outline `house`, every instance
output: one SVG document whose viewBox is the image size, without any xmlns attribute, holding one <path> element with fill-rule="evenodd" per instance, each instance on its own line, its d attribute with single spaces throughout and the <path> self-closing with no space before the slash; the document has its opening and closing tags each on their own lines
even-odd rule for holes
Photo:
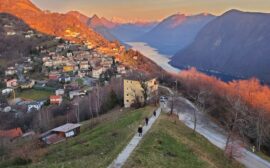
<svg viewBox="0 0 270 168">
<path fill-rule="evenodd" d="M 91 67 L 95 68 L 100 64 L 101 60 L 100 59 L 95 57 L 96 58 L 93 58 L 89 60 Z"/>
<path fill-rule="evenodd" d="M 125 66 L 121 65 L 120 64 L 117 68 L 117 72 L 120 74 L 126 74 L 126 70 Z"/>
<path fill-rule="evenodd" d="M 58 80 L 60 76 L 61 75 L 57 72 L 50 72 L 48 76 L 49 79 L 52 80 Z"/>
<path fill-rule="evenodd" d="M 59 96 L 63 96 L 65 93 L 64 89 L 57 89 L 55 92 L 56 95 Z"/>
<path fill-rule="evenodd" d="M 25 82 L 20 84 L 21 89 L 29 89 L 33 88 L 33 87 L 35 84 L 35 80 L 29 80 L 31 81 L 27 81 Z"/>
<path fill-rule="evenodd" d="M 31 103 L 27 105 L 27 110 L 28 108 L 27 112 L 29 113 L 33 111 L 34 110 L 39 111 L 41 109 L 45 102 L 43 101 L 39 101 L 35 102 L 31 102 Z"/>
<path fill-rule="evenodd" d="M 7 76 L 11 76 L 16 74 L 17 72 L 17 70 L 13 67 L 8 67 L 6 71 L 5 69 L 5 75 Z"/>
<path fill-rule="evenodd" d="M 13 92 L 13 89 L 9 88 L 4 89 L 2 91 L 2 95 L 8 95 Z"/>
<path fill-rule="evenodd" d="M 74 91 L 70 91 L 69 94 L 69 98 L 72 99 L 77 96 L 80 96 L 80 90 L 76 90 Z"/>
<path fill-rule="evenodd" d="M 8 88 L 17 87 L 18 86 L 18 82 L 17 79 L 10 79 L 12 80 L 7 80 L 6 83 L 6 87 Z"/>
<path fill-rule="evenodd" d="M 69 138 L 77 136 L 80 132 L 80 130 L 81 124 L 76 124 L 68 123 L 64 125 L 63 125 L 48 131 L 44 133 L 40 136 L 40 139 L 46 144 L 50 145 L 51 144 L 55 144 L 64 141 Z"/>
<path fill-rule="evenodd" d="M 145 102 L 144 101 L 144 97 L 143 92 L 144 90 L 142 85 L 146 85 L 147 86 L 147 90 L 148 100 L 149 100 L 158 93 L 158 83 L 156 78 L 152 78 L 154 79 L 143 80 L 135 79 L 124 79 L 124 106 L 127 108 L 131 107 L 131 105 L 137 101 L 138 101 L 141 103 Z"/>
<path fill-rule="evenodd" d="M 66 65 L 68 66 L 64 66 L 63 69 L 64 72 L 72 72 L 74 70 L 74 66 L 70 65 Z"/>
<path fill-rule="evenodd" d="M 71 77 L 67 77 L 63 76 L 59 78 L 59 82 L 62 83 L 67 83 L 71 82 Z"/>
<path fill-rule="evenodd" d="M 89 61 L 82 61 L 82 63 L 81 61 L 79 65 L 81 70 L 89 70 L 90 66 L 88 62 Z"/>
<path fill-rule="evenodd" d="M 111 57 L 103 57 L 102 60 L 101 64 L 102 66 L 110 68 L 112 66 L 113 62 L 113 58 Z"/>
<path fill-rule="evenodd" d="M 98 68 L 93 68 L 92 71 L 92 77 L 98 79 L 100 78 L 100 76 L 103 72 L 103 67 L 96 67 Z"/>
<path fill-rule="evenodd" d="M 5 34 L 7 34 L 7 36 L 12 36 L 16 35 L 16 32 L 14 31 L 9 31 Z"/>
<path fill-rule="evenodd" d="M 61 96 L 54 95 L 50 96 L 50 104 L 54 104 L 59 105 L 61 104 L 63 100 L 62 96 Z"/>
<path fill-rule="evenodd" d="M 49 60 L 45 61 L 43 65 L 46 67 L 52 67 L 53 65 L 53 61 Z"/>
<path fill-rule="evenodd" d="M 33 67 L 31 65 L 27 65 L 23 67 L 24 71 L 24 73 L 27 73 L 33 70 Z"/>
<path fill-rule="evenodd" d="M 68 57 L 72 57 L 73 55 L 73 53 L 71 52 L 67 52 L 66 56 Z"/>
<path fill-rule="evenodd" d="M 0 130 L 0 140 L 1 138 L 6 139 L 11 141 L 22 136 L 23 134 L 22 130 L 20 129 L 22 128 L 13 128 L 15 129 L 5 130 Z"/>
</svg>

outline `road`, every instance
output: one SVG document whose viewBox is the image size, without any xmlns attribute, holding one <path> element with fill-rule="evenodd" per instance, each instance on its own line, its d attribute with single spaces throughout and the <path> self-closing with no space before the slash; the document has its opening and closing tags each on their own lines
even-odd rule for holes
<svg viewBox="0 0 270 168">
<path fill-rule="evenodd" d="M 194 111 L 195 109 L 197 116 L 197 124 L 196 131 L 200 134 L 204 136 L 206 138 L 213 144 L 219 148 L 224 150 L 226 142 L 226 136 L 227 134 L 225 130 L 218 126 L 215 122 L 211 120 L 209 116 L 202 112 L 197 109 L 190 101 L 185 98 L 178 96 L 177 98 L 177 102 L 175 106 L 175 111 L 174 111 L 179 117 L 179 119 L 189 127 L 193 129 L 194 125 L 193 109 Z M 270 163 L 254 154 L 243 147 L 241 145 L 238 141 L 235 146 L 237 146 L 237 156 L 235 156 L 235 159 L 242 163 L 245 167 L 250 168 L 270 168 Z M 160 86 L 163 88 L 166 89 L 171 93 L 169 94 L 173 94 L 173 91 L 171 89 L 164 87 Z"/>
</svg>

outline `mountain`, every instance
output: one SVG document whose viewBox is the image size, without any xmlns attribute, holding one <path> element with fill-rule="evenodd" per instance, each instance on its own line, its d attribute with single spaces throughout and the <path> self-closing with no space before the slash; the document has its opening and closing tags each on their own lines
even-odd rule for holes
<svg viewBox="0 0 270 168">
<path fill-rule="evenodd" d="M 154 28 L 157 24 L 157 22 L 137 22 L 133 23 L 128 23 L 120 24 L 109 31 L 120 40 L 124 42 L 128 42 L 133 41 L 149 31 Z"/>
<path fill-rule="evenodd" d="M 182 67 L 193 66 L 203 70 L 214 70 L 223 73 L 235 76 L 252 77 L 254 76 L 266 82 L 270 82 L 270 49 L 269 45 L 270 41 L 270 14 L 244 12 L 236 10 L 230 10 L 214 20 L 202 29 L 194 41 L 189 47 L 175 55 L 170 63 L 175 66 Z"/>
<path fill-rule="evenodd" d="M 121 22 L 118 20 L 113 19 L 113 21 L 111 21 L 103 17 L 99 17 L 95 14 L 93 17 L 88 20 L 87 25 L 92 28 L 97 32 L 104 36 L 107 39 L 111 41 L 117 40 L 123 43 L 131 41 L 141 36 L 156 26 L 156 22 L 126 22 L 123 21 Z"/>
<path fill-rule="evenodd" d="M 87 25 L 93 29 L 107 39 L 111 41 L 113 41 L 117 40 L 123 43 L 131 41 L 141 36 L 152 29 L 155 25 L 156 27 L 156 22 L 137 22 L 127 23 L 125 22 L 121 23 L 113 21 L 111 21 L 103 17 L 101 17 L 101 18 L 96 15 L 92 16 L 94 17 L 88 19 Z"/>
<path fill-rule="evenodd" d="M 154 28 L 150 31 L 143 35 L 135 41 L 140 41 L 144 42 L 153 47 L 158 49 L 162 54 L 173 55 L 180 50 L 188 46 L 195 38 L 197 34 L 204 26 L 215 18 L 215 16 L 208 14 L 204 14 L 189 16 L 187 16 L 183 14 L 176 14 L 167 18 L 162 21 Z"/>
<path fill-rule="evenodd" d="M 25 23 L 20 19 L 9 14 L 4 13 L 0 13 L 0 60 L 1 66 L 8 66 L 11 64 L 17 63 L 21 61 L 24 57 L 28 56 L 31 52 L 31 50 L 40 44 L 45 42 L 52 41 L 54 38 L 51 36 L 47 36 L 49 35 L 42 34 L 32 29 Z M 30 34 L 32 34 L 30 38 L 25 37 Z"/>
<path fill-rule="evenodd" d="M 46 12 L 42 11 L 33 4 L 28 0 L 0 0 L 0 13 L 8 13 L 17 17 L 21 19 L 32 28 L 44 33 L 52 35 L 57 36 L 63 37 L 70 40 L 78 42 L 88 41 L 94 46 L 107 46 L 111 44 L 100 35 L 91 29 L 86 26 L 79 20 L 74 16 L 67 14 L 54 13 Z"/>
<path fill-rule="evenodd" d="M 87 23 L 89 19 L 89 17 L 77 11 L 71 11 L 66 14 L 72 16 L 76 18 L 80 21 L 85 24 L 87 24 Z"/>
<path fill-rule="evenodd" d="M 163 70 L 153 62 L 142 55 L 131 50 L 126 51 L 125 47 L 121 46 L 119 43 L 111 42 L 106 39 L 98 33 L 97 33 L 86 25 L 80 20 L 76 17 L 70 14 L 52 13 L 48 11 L 42 11 L 28 0 L 0 0 L 0 13 L 6 13 L 11 15 L 20 19 L 32 29 L 41 33 L 46 34 L 52 36 L 57 36 L 76 43 L 85 44 L 92 47 L 97 51 L 104 54 L 113 56 L 120 62 L 128 67 L 133 69 L 137 69 L 143 72 L 150 73 L 159 73 Z M 18 50 L 15 47 L 14 50 Z"/>
<path fill-rule="evenodd" d="M 119 40 L 110 32 L 110 28 L 111 29 L 117 26 L 117 24 L 112 22 L 111 22 L 105 18 L 100 18 L 96 15 L 95 15 L 91 18 L 89 18 L 86 24 L 91 28 L 93 29 L 107 39 L 111 41 Z"/>
</svg>

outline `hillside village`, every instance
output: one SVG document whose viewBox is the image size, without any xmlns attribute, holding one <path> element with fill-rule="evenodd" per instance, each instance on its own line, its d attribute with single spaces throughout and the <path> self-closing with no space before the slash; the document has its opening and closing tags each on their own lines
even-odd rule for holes
<svg viewBox="0 0 270 168">
<path fill-rule="evenodd" d="M 28 57 L 22 58 L 25 61 L 16 63 L 12 66 L 8 66 L 4 71 L 4 76 L 2 80 L 5 85 L 2 89 L 2 93 L 3 99 L 0 105 L 1 112 L 12 115 L 16 118 L 23 118 L 25 115 L 39 112 L 52 106 L 60 106 L 64 101 L 68 104 L 74 102 L 75 98 L 77 103 L 81 97 L 87 97 L 89 93 L 93 90 L 111 85 L 110 80 L 113 78 L 122 83 L 119 88 L 124 93 L 119 97 L 125 97 L 120 104 L 124 104 L 125 107 L 131 107 L 135 100 L 135 97 L 139 97 L 139 104 L 151 98 L 143 96 L 141 89 L 142 78 L 140 76 L 134 76 L 135 71 L 123 65 L 113 56 L 103 54 L 91 48 L 88 43 L 83 45 L 78 44 L 65 40 L 60 37 L 55 37 L 52 41 L 48 41 L 43 45 L 37 46 L 32 50 L 32 54 Z M 31 127 L 22 128 L 9 126 L 7 131 L 3 131 L 1 136 L 12 139 L 27 135 L 31 136 L 35 134 Z M 156 79 L 148 83 L 146 79 L 142 79 L 147 82 L 147 96 L 153 93 L 157 96 L 158 85 Z M 34 31 L 29 30 L 25 33 L 12 31 L 8 30 L 6 36 L 14 36 L 20 33 L 25 35 L 25 38 L 30 38 L 38 36 Z M 135 85 L 126 86 L 128 81 L 136 83 Z M 53 124 L 58 126 L 62 122 Z M 128 100 L 125 96 L 129 95 Z M 7 101 L 4 101 L 5 97 Z"/>
</svg>

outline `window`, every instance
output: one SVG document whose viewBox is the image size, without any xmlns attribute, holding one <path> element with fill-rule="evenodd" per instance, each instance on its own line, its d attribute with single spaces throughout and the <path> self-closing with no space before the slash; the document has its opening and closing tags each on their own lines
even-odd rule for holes
<svg viewBox="0 0 270 168">
<path fill-rule="evenodd" d="M 126 100 L 126 102 L 129 102 L 129 100 Z"/>
</svg>

